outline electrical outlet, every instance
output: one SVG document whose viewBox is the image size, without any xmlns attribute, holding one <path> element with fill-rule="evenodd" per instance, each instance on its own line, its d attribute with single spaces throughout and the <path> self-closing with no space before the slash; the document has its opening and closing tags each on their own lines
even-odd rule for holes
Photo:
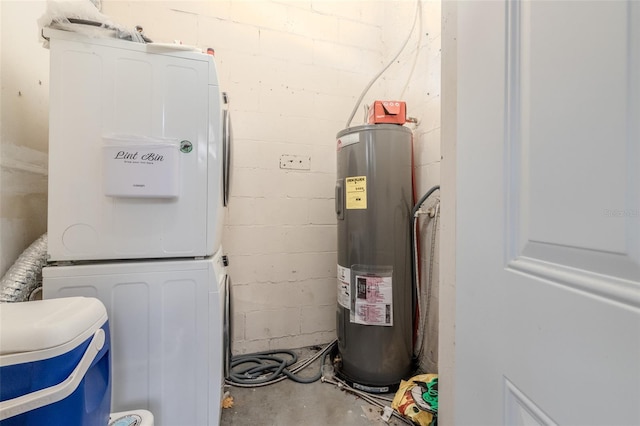
<svg viewBox="0 0 640 426">
<path fill-rule="evenodd" d="M 310 170 L 310 162 L 311 158 L 309 156 L 291 155 L 285 154 L 280 157 L 280 169 L 299 170 Z"/>
</svg>

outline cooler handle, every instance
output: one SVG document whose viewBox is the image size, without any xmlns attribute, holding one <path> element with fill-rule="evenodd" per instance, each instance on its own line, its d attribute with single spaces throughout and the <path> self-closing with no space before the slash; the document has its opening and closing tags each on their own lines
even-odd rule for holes
<svg viewBox="0 0 640 426">
<path fill-rule="evenodd" d="M 87 372 L 95 358 L 104 346 L 105 342 L 105 333 L 103 329 L 98 329 L 95 333 L 81 360 L 69 376 L 62 382 L 56 385 L 8 400 L 0 402 L 0 421 L 61 401 L 73 393 L 77 388 Z"/>
</svg>

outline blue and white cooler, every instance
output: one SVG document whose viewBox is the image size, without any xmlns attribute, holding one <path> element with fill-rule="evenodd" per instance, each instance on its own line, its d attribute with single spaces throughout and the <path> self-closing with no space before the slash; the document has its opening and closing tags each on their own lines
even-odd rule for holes
<svg viewBox="0 0 640 426">
<path fill-rule="evenodd" d="M 103 304 L 97 298 L 73 297 L 39 301 L 0 304 L 0 426 L 66 425 L 71 426 L 107 425 L 109 420 L 111 397 L 110 362 L 110 335 L 107 313 Z"/>
</svg>

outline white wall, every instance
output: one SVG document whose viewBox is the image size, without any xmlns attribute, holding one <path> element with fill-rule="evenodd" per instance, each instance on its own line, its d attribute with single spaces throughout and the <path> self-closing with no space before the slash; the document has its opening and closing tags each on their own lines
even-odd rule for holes
<svg viewBox="0 0 640 426">
<path fill-rule="evenodd" d="M 46 230 L 47 199 L 48 103 L 48 52 L 39 44 L 36 20 L 45 11 L 45 3 L 41 1 L 19 1 L 1 0 L 0 5 L 0 73 L 1 88 L 0 97 L 0 277 L 8 269 L 22 251 Z"/>
<path fill-rule="evenodd" d="M 103 12 L 126 26 L 142 25 L 147 36 L 162 43 L 180 39 L 185 44 L 215 48 L 223 89 L 230 93 L 235 139 L 232 193 L 223 242 L 230 258 L 235 307 L 234 328 L 234 352 L 247 352 L 272 348 L 295 347 L 328 342 L 335 337 L 336 257 L 336 233 L 334 207 L 335 159 L 335 134 L 343 128 L 357 96 L 369 80 L 395 53 L 410 27 L 415 7 L 414 1 L 176 1 L 172 2 L 103 0 Z M 8 193 L 21 187 L 6 180 L 4 166 L 1 187 L 3 195 L 2 257 L 13 261 L 21 249 L 43 231 L 46 218 L 46 147 L 48 51 L 38 45 L 35 21 L 44 8 L 42 2 L 14 2 L 2 0 L 2 77 L 3 81 L 2 146 L 17 146 L 15 157 L 29 155 L 29 174 L 40 177 L 40 184 L 27 186 L 38 203 L 35 209 L 26 201 L 5 203 Z M 420 40 L 415 34 L 405 51 L 364 100 L 398 98 L 404 90 L 410 113 L 421 121 L 416 128 L 416 163 L 419 195 L 439 180 L 440 38 L 439 1 L 423 1 L 423 19 Z M 31 100 L 20 127 L 5 129 L 7 102 L 18 84 Z M 282 154 L 310 156 L 310 170 L 289 171 L 278 168 Z M 5 27 L 25 36 L 24 41 L 8 53 Z M 5 205 L 23 206 L 9 227 L 5 227 Z M 26 235 L 17 244 L 6 229 Z M 5 77 L 9 68 L 22 84 Z M 37 122 L 27 130 L 26 117 Z M 24 63 L 30 70 L 22 72 L 16 65 Z M 361 109 L 352 124 L 362 122 Z M 35 76 L 42 86 L 32 87 Z M 23 132 L 17 140 L 12 135 Z"/>
</svg>

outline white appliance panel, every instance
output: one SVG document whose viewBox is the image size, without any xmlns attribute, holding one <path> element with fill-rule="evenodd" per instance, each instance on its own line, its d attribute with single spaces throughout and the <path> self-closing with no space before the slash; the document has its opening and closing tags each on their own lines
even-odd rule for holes
<svg viewBox="0 0 640 426">
<path fill-rule="evenodd" d="M 125 411 L 135 409 L 146 409 L 153 413 L 157 423 L 163 425 L 217 425 L 219 421 L 223 380 L 222 308 L 224 279 L 226 272 L 221 259 L 221 249 L 215 256 L 199 260 L 170 260 L 119 262 L 66 266 L 50 266 L 43 269 L 43 290 L 45 299 L 75 296 L 89 296 L 98 298 L 106 306 L 111 326 L 113 395 L 112 400 L 112 411 Z"/>
<path fill-rule="evenodd" d="M 222 202 L 222 121 L 221 98 L 213 56 L 196 52 L 170 51 L 158 52 L 143 44 L 111 39 L 92 39 L 73 33 L 45 30 L 51 45 L 49 199 L 48 224 L 50 260 L 89 260 L 209 256 L 220 244 L 223 215 Z M 122 161 L 134 161 L 141 174 L 150 169 L 151 162 L 140 159 L 151 150 L 148 144 L 162 140 L 172 144 L 178 155 L 177 167 L 165 167 L 175 187 L 136 196 L 135 187 L 124 196 L 108 195 L 105 189 L 106 164 L 103 149 L 114 137 L 124 143 Z"/>
</svg>

